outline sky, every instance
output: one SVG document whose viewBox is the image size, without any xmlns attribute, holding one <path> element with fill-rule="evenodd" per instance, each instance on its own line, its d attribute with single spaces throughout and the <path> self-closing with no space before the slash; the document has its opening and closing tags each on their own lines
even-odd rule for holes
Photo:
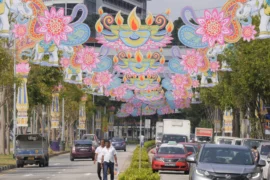
<svg viewBox="0 0 270 180">
<path fill-rule="evenodd" d="M 220 8 L 228 0 L 149 0 L 148 3 L 147 11 L 150 12 L 155 15 L 166 11 L 167 7 L 171 9 L 171 11 L 170 19 L 173 20 L 179 19 L 177 18 L 180 17 L 181 10 L 186 6 L 192 6 L 195 11 L 197 15 L 197 17 L 201 17 L 203 14 L 204 9 L 211 9 L 218 7 Z"/>
</svg>

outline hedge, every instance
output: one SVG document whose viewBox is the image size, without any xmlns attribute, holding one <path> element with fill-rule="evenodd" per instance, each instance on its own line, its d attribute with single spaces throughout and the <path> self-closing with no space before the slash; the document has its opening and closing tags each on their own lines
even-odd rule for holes
<svg viewBox="0 0 270 180">
<path fill-rule="evenodd" d="M 151 165 L 149 161 L 149 158 L 147 149 L 154 146 L 155 145 L 155 141 L 147 141 L 142 149 L 141 154 L 142 152 L 141 164 L 141 168 L 139 171 L 139 158 L 140 148 L 139 146 L 134 150 L 131 163 L 128 169 L 124 172 L 120 174 L 118 179 L 121 180 L 160 180 L 160 175 L 157 173 L 153 173 L 151 167 Z"/>
</svg>

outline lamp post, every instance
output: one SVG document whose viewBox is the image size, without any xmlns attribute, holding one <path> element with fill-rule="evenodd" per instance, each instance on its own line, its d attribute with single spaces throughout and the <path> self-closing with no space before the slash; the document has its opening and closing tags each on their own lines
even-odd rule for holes
<svg viewBox="0 0 270 180">
<path fill-rule="evenodd" d="M 16 84 L 14 81 L 13 89 L 14 93 L 13 94 L 13 153 L 15 153 L 15 145 L 16 147 L 15 142 L 16 134 L 17 126 L 16 111 Z M 15 54 L 16 48 L 16 44 L 14 40 L 14 60 L 13 58 L 14 66 L 14 79 L 16 75 L 16 52 Z"/>
</svg>

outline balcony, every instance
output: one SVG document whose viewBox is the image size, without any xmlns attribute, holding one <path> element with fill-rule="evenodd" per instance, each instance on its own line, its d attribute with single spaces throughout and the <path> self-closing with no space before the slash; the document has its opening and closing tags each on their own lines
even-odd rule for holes
<svg viewBox="0 0 270 180">
<path fill-rule="evenodd" d="M 55 4 L 66 4 L 64 3 L 71 4 L 69 3 L 73 4 L 77 4 L 84 3 L 84 0 L 43 0 L 44 4 L 47 6 L 51 6 Z"/>
<path fill-rule="evenodd" d="M 124 1 L 139 7 L 142 7 L 143 5 L 143 3 L 139 2 L 136 0 L 124 0 Z"/>
</svg>

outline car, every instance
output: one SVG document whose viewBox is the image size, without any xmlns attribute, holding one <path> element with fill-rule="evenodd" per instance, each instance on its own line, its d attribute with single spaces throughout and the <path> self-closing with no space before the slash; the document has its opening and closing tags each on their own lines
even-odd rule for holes
<svg viewBox="0 0 270 180">
<path fill-rule="evenodd" d="M 186 149 L 188 153 L 189 152 L 193 154 L 196 154 L 197 152 L 194 146 L 193 145 L 185 144 L 184 145 Z"/>
<path fill-rule="evenodd" d="M 88 140 L 92 141 L 94 147 L 97 148 L 99 146 L 100 142 L 100 141 L 96 135 L 94 134 L 84 134 L 81 139 L 82 140 Z"/>
<path fill-rule="evenodd" d="M 111 143 L 113 147 L 117 150 L 121 150 L 126 151 L 126 143 L 124 139 L 123 138 L 115 137 L 111 139 Z"/>
<path fill-rule="evenodd" d="M 200 143 L 179 143 L 184 145 L 193 146 L 195 149 L 197 154 L 198 151 L 199 153 L 199 151 L 201 147 Z"/>
<path fill-rule="evenodd" d="M 76 159 L 86 159 L 90 158 L 90 159 L 94 160 L 95 156 L 95 148 L 92 144 L 92 141 L 88 140 L 75 140 L 72 148 L 70 154 L 70 160 L 73 161 Z"/>
<path fill-rule="evenodd" d="M 270 142 L 262 142 L 258 148 L 258 150 L 260 154 L 260 158 L 261 160 L 265 160 L 266 162 L 266 166 L 263 167 L 263 178 L 266 179 L 268 178 L 268 174 L 270 174 L 269 169 L 269 164 L 270 162 L 267 160 L 270 160 Z M 270 175 L 269 178 L 270 180 Z"/>
<path fill-rule="evenodd" d="M 264 160 L 260 160 L 256 165 L 252 153 L 250 149 L 244 146 L 231 145 L 223 144 L 204 144 L 201 148 L 200 152 L 197 156 L 193 155 L 187 157 L 187 162 L 191 163 L 189 178 L 191 180 L 210 180 L 215 179 L 224 180 L 228 179 L 235 180 L 261 180 L 262 178 L 261 168 L 266 165 Z"/>
<path fill-rule="evenodd" d="M 157 172 L 161 170 L 172 171 L 184 171 L 186 175 L 187 174 L 189 173 L 189 165 L 186 160 L 186 158 L 192 153 L 188 153 L 184 145 L 170 142 L 167 144 L 162 144 L 159 148 L 157 152 L 153 151 L 151 152 L 155 154 L 152 160 L 152 168 L 153 172 Z"/>
</svg>

